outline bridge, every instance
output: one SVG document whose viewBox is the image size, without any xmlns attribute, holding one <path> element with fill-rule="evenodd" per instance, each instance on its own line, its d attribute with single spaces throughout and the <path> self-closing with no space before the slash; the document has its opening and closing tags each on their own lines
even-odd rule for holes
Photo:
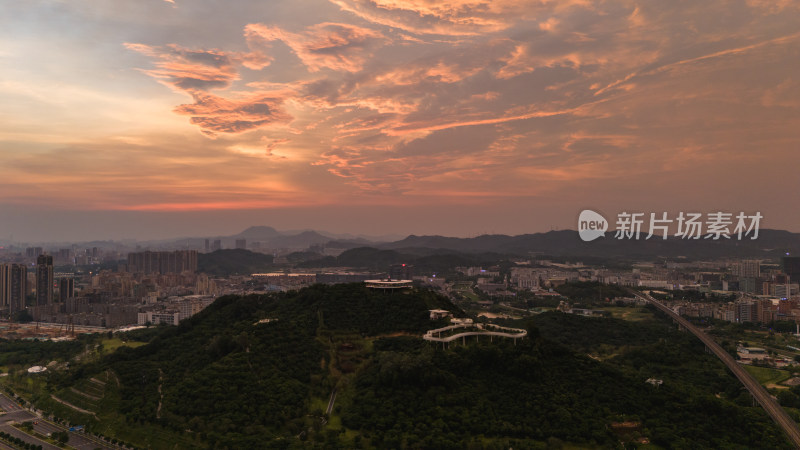
<svg viewBox="0 0 800 450">
<path fill-rule="evenodd" d="M 630 291 L 637 297 L 645 300 L 667 315 L 682 328 L 692 333 L 704 343 L 707 349 L 714 353 L 731 371 L 747 389 L 753 397 L 770 416 L 782 429 L 796 448 L 800 448 L 800 430 L 795 422 L 770 394 L 766 391 L 756 379 L 751 375 L 726 351 L 711 337 L 687 320 L 647 294 L 634 291 Z"/>
</svg>

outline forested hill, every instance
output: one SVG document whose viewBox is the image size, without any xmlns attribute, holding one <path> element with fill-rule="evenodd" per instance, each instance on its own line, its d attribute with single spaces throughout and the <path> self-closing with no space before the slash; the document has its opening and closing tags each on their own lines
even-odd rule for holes
<svg viewBox="0 0 800 450">
<path fill-rule="evenodd" d="M 125 428 L 157 423 L 180 435 L 184 446 L 236 442 L 232 448 L 258 448 L 266 440 L 294 435 L 309 427 L 310 398 L 327 399 L 336 380 L 331 374 L 341 372 L 341 365 L 360 363 L 341 360 L 329 347 L 335 339 L 331 330 L 369 340 L 381 335 L 421 334 L 430 327 L 445 324 L 429 318 L 429 309 L 450 309 L 458 316 L 462 312 L 445 298 L 428 291 L 384 293 L 366 289 L 361 283 L 329 286 L 317 285 L 295 292 L 262 296 L 229 296 L 220 298 L 203 311 L 175 327 L 165 327 L 149 344 L 136 348 L 123 347 L 100 362 L 77 366 L 68 372 L 50 374 L 53 389 L 65 392 L 75 385 L 110 370 L 119 381 L 119 404 L 114 406 L 124 417 Z M 127 433 L 120 427 L 119 434 L 143 446 L 162 447 L 167 442 L 143 441 L 135 432 Z M 91 426 L 93 419 L 85 416 Z"/>
<path fill-rule="evenodd" d="M 527 327 L 530 336 L 520 341 L 474 340 L 445 349 L 420 339 L 425 330 L 445 324 L 429 320 L 428 309 L 449 309 L 457 315 L 463 314 L 445 298 L 424 290 L 386 293 L 367 290 L 362 284 L 328 286 L 318 285 L 295 292 L 265 296 L 224 297 L 179 326 L 135 332 L 127 337 L 156 333 L 147 345 L 136 348 L 121 347 L 114 353 L 93 362 L 72 361 L 69 369 L 54 367 L 36 400 L 38 407 L 143 448 L 438 448 L 544 448 L 570 443 L 585 447 L 618 447 L 622 440 L 629 449 L 649 441 L 663 448 L 788 448 L 778 429 L 760 409 L 741 399 L 738 382 L 691 337 L 673 329 L 668 321 L 650 320 L 639 323 L 547 313 L 530 322 L 513 324 Z M 66 399 L 93 414 L 79 413 L 50 398 Z M 658 389 L 644 382 L 653 375 L 665 380 Z M 334 389 L 337 395 L 332 414 L 324 412 Z M 91 387 L 91 397 L 77 395 Z"/>
</svg>

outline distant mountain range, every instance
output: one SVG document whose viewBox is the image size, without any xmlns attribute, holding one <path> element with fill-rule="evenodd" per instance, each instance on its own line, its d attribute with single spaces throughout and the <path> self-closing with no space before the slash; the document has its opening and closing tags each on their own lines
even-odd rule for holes
<svg viewBox="0 0 800 450">
<path fill-rule="evenodd" d="M 463 238 L 434 235 L 422 236 L 410 235 L 403 239 L 385 241 L 306 230 L 294 232 L 279 231 L 269 226 L 252 226 L 235 235 L 207 238 L 212 241 L 220 239 L 224 248 L 233 248 L 237 239 L 246 239 L 249 244 L 259 241 L 264 248 L 304 249 L 316 245 L 346 249 L 364 247 L 418 254 L 438 254 L 459 253 L 464 254 L 493 253 L 519 256 L 546 255 L 557 257 L 650 260 L 657 258 L 690 260 L 731 257 L 737 258 L 746 257 L 769 259 L 776 259 L 788 253 L 800 255 L 800 234 L 781 230 L 762 229 L 756 241 L 747 237 L 739 241 L 735 235 L 729 239 L 681 239 L 670 236 L 665 240 L 658 235 L 646 240 L 644 233 L 640 239 L 615 239 L 613 231 L 607 232 L 605 237 L 591 242 L 583 242 L 575 230 L 562 230 L 513 236 L 505 235 L 485 235 L 469 238 Z M 182 240 L 173 240 L 167 245 L 203 248 L 205 238 L 191 238 Z"/>
<path fill-rule="evenodd" d="M 246 239 L 250 242 L 259 241 L 265 246 L 276 248 L 304 248 L 316 244 L 346 249 L 369 247 L 381 250 L 391 250 L 406 254 L 426 255 L 447 254 L 485 254 L 490 253 L 521 256 L 546 255 L 557 257 L 610 259 L 632 259 L 651 260 L 655 258 L 696 260 L 700 259 L 732 257 L 736 258 L 747 257 L 767 259 L 776 259 L 787 254 L 800 254 L 800 233 L 768 229 L 760 230 L 758 239 L 753 240 L 748 237 L 738 241 L 735 235 L 729 239 L 681 239 L 670 236 L 665 240 L 658 236 L 646 239 L 616 239 L 613 232 L 607 232 L 605 237 L 591 242 L 583 242 L 575 230 L 563 230 L 513 236 L 503 235 L 485 235 L 469 238 L 411 235 L 403 239 L 389 242 L 376 242 L 361 238 L 353 239 L 334 239 L 330 236 L 317 231 L 304 231 L 291 236 L 267 226 L 251 227 L 236 235 L 223 238 L 223 244 L 228 240 L 232 246 L 235 239 Z"/>
<path fill-rule="evenodd" d="M 429 255 L 453 254 L 479 254 L 492 253 L 527 257 L 533 255 L 548 255 L 553 257 L 651 260 L 655 258 L 676 259 L 685 258 L 691 260 L 728 257 L 747 257 L 769 259 L 776 259 L 788 253 L 800 255 L 800 233 L 767 229 L 760 230 L 758 239 L 711 239 L 686 240 L 670 236 L 666 241 L 657 235 L 649 239 L 615 239 L 613 231 L 607 232 L 605 237 L 591 242 L 582 241 L 575 230 L 563 230 L 513 236 L 505 235 L 485 235 L 469 238 L 463 238 L 434 235 L 411 235 L 398 240 L 396 236 L 375 237 L 347 234 L 338 234 L 312 230 L 279 231 L 269 226 L 252 226 L 235 235 L 187 238 L 145 242 L 123 241 L 124 246 L 155 249 L 182 248 L 204 248 L 206 238 L 212 243 L 219 239 L 224 249 L 234 248 L 237 239 L 246 239 L 249 248 L 255 242 L 261 243 L 262 248 L 303 250 L 315 245 L 323 245 L 330 248 L 348 249 L 370 247 L 382 250 L 394 250 L 404 254 Z M 111 241 L 98 242 L 80 244 L 86 246 L 108 247 L 118 244 Z"/>
<path fill-rule="evenodd" d="M 500 235 L 485 235 L 472 238 L 458 238 L 439 236 L 411 236 L 399 241 L 377 245 L 378 248 L 395 250 L 416 248 L 441 249 L 466 253 L 493 252 L 518 255 L 540 254 L 558 256 L 612 258 L 651 259 L 658 257 L 694 259 L 728 257 L 747 257 L 776 258 L 786 254 L 800 254 L 800 234 L 781 230 L 768 230 L 760 230 L 758 239 L 754 240 L 747 238 L 738 241 L 734 235 L 731 239 L 708 239 L 688 240 L 672 237 L 665 240 L 657 235 L 646 241 L 643 234 L 640 240 L 628 239 L 615 239 L 613 232 L 606 233 L 606 237 L 590 242 L 582 241 L 575 230 L 566 230 L 514 236 Z"/>
</svg>

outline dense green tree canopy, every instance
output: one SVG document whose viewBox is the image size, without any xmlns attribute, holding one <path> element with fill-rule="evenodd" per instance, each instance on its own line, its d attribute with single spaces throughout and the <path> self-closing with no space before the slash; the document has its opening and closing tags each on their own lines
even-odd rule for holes
<svg viewBox="0 0 800 450">
<path fill-rule="evenodd" d="M 400 292 L 372 291 L 357 283 L 331 286 L 318 285 L 288 293 L 222 297 L 200 313 L 177 326 L 138 331 L 129 337 L 150 342 L 137 348 L 124 347 L 96 362 L 78 364 L 50 375 L 50 389 L 64 391 L 99 374 L 110 373 L 119 384 L 119 409 L 128 428 L 159 426 L 176 436 L 183 436 L 213 448 L 534 448 L 566 442 L 589 446 L 615 447 L 623 440 L 628 448 L 647 441 L 665 448 L 789 448 L 781 433 L 762 410 L 741 401 L 741 386 L 714 357 L 703 352 L 702 344 L 674 329 L 669 321 L 654 319 L 635 322 L 552 313 L 541 314 L 528 323 L 507 323 L 528 329 L 529 337 L 519 341 L 473 337 L 445 348 L 419 339 L 425 330 L 444 325 L 446 321 L 430 321 L 428 309 L 450 309 L 456 316 L 464 314 L 445 298 L 423 289 Z M 323 409 L 334 388 L 339 393 L 330 418 Z M 8 358 L 23 358 L 12 342 L 6 344 Z M 797 404 L 797 392 L 788 392 L 780 401 Z M 650 378 L 662 379 L 663 385 L 656 387 L 644 382 Z M 596 286 L 575 286 L 594 295 Z"/>
</svg>

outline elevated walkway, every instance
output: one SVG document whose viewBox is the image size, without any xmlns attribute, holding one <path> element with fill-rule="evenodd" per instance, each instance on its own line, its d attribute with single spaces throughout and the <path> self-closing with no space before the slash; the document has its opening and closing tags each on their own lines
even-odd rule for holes
<svg viewBox="0 0 800 450">
<path fill-rule="evenodd" d="M 509 338 L 513 339 L 515 344 L 517 339 L 521 339 L 527 336 L 527 330 L 500 326 L 493 324 L 482 324 L 462 323 L 427 331 L 423 338 L 424 340 L 446 344 L 458 339 L 462 339 L 462 343 L 466 343 L 466 337 L 475 336 L 477 340 L 482 336 L 489 336 L 491 341 L 494 337 Z M 473 330 L 448 335 L 441 337 L 442 333 L 464 328 Z"/>
</svg>

